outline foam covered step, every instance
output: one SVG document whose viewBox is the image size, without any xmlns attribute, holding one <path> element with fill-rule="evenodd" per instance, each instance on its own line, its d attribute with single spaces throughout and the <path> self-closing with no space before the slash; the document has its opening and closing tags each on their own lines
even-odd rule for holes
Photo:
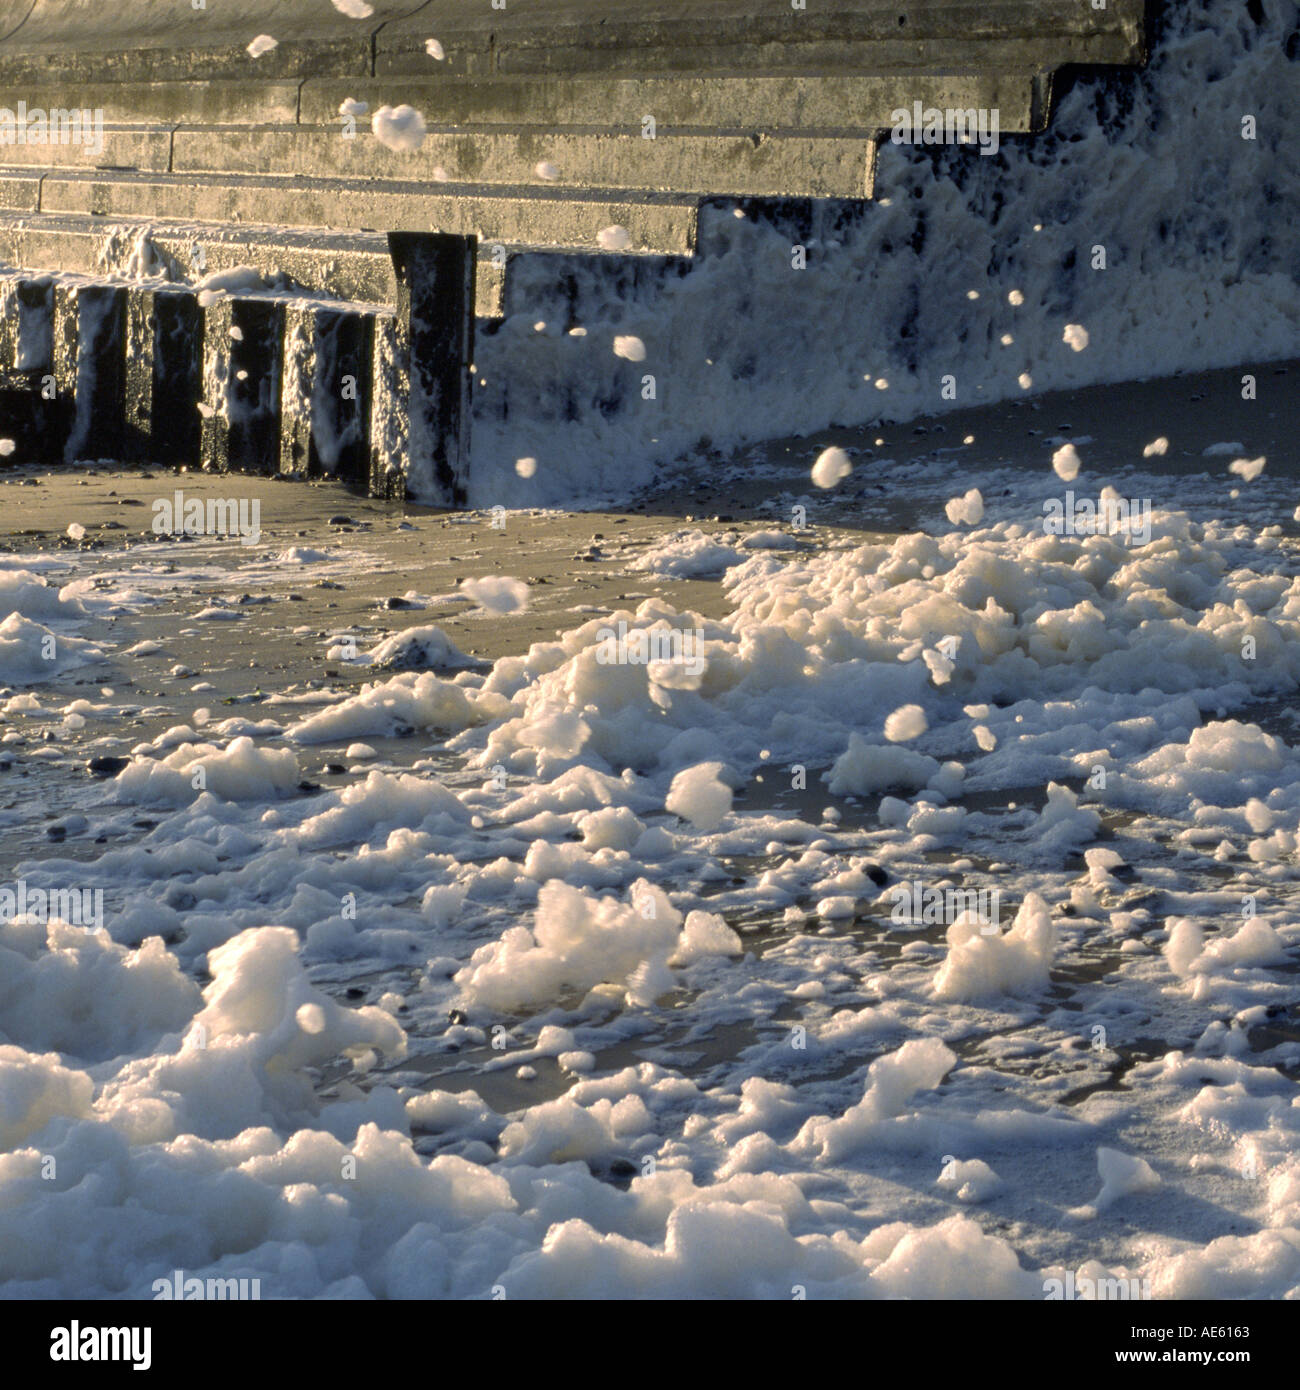
<svg viewBox="0 0 1300 1390">
<path fill-rule="evenodd" d="M 811 196 L 869 196 L 875 143 L 866 137 L 774 137 L 761 134 L 662 131 L 653 138 L 626 132 L 557 130 L 539 127 L 429 128 L 417 149 L 390 150 L 361 123 L 351 135 L 332 125 L 182 127 L 172 137 L 172 171 L 277 174 L 548 187 L 551 181 L 538 167 L 553 167 L 565 184 L 584 188 L 651 189 L 701 193 L 800 194 Z"/>
<path fill-rule="evenodd" d="M 599 232 L 612 225 L 626 228 L 636 249 L 689 253 L 694 241 L 696 198 L 635 190 L 587 190 L 568 188 L 522 188 L 511 185 L 424 185 L 375 180 L 363 186 L 346 179 L 277 178 L 235 174 L 151 174 L 122 171 L 83 172 L 67 169 L 47 171 L 41 193 L 42 210 L 109 217 L 185 219 L 217 223 L 281 223 L 300 228 L 428 231 L 544 246 L 599 248 Z"/>
</svg>

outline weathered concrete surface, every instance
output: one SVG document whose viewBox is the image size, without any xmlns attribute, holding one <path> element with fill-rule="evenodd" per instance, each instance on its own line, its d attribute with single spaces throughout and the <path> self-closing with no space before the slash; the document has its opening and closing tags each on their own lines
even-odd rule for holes
<svg viewBox="0 0 1300 1390">
<path fill-rule="evenodd" d="M 1130 63 L 1141 60 L 1144 0 L 1112 0 L 1102 11 L 1078 0 L 823 0 L 800 11 L 785 4 L 755 5 L 749 0 L 641 0 L 634 5 L 612 5 L 606 0 L 554 0 L 542 7 L 519 5 L 497 10 L 480 0 L 439 0 L 438 5 L 371 0 L 372 15 L 356 20 L 317 0 L 222 0 L 198 11 L 169 0 L 6 0 L 0 7 L 0 80 L 27 55 L 44 54 L 52 68 L 87 77 L 159 77 L 363 75 L 427 70 L 426 39 L 437 38 L 445 47 L 445 72 L 462 74 L 684 71 L 862 70 L 862 46 L 871 46 L 874 68 L 980 65 L 1052 68 L 1063 62 Z M 245 46 L 260 33 L 276 37 L 279 46 L 253 61 Z"/>
</svg>

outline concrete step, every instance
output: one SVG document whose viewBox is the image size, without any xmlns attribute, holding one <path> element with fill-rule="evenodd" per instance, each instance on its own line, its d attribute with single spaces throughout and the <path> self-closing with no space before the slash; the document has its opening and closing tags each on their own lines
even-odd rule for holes
<svg viewBox="0 0 1300 1390">
<path fill-rule="evenodd" d="M 339 124 L 339 107 L 347 99 L 366 102 L 371 113 L 382 105 L 410 104 L 432 125 L 531 125 L 553 131 L 572 126 L 640 136 L 646 116 L 652 116 L 659 132 L 681 129 L 777 135 L 873 137 L 893 125 L 891 113 L 918 100 L 927 107 L 999 109 L 1002 130 L 1026 132 L 1041 129 L 1046 119 L 1046 77 L 1041 69 L 1009 65 L 986 68 L 899 71 L 872 69 L 860 74 L 744 76 L 718 71 L 684 73 L 676 77 L 631 76 L 539 78 L 525 76 L 429 77 L 403 75 L 371 79 L 315 79 L 302 84 L 299 120 L 309 124 Z"/>
<path fill-rule="evenodd" d="M 158 277 L 176 284 L 199 284 L 210 274 L 247 266 L 310 295 L 380 308 L 395 304 L 398 287 L 386 236 L 373 233 L 329 233 L 271 226 L 242 228 L 186 221 L 128 220 L 106 224 L 103 218 L 74 214 L 19 214 L 0 211 L 0 266 L 23 267 L 34 273 L 72 273 L 129 284 Z M 568 303 L 575 295 L 569 285 L 575 274 L 587 279 L 587 263 L 600 262 L 602 284 L 628 291 L 651 283 L 670 263 L 682 274 L 691 258 L 648 255 L 593 256 L 583 248 L 554 248 L 542 251 L 516 243 L 484 244 L 477 259 L 475 313 L 480 320 L 525 312 L 538 303 Z M 726 215 L 714 210 L 714 224 L 726 229 Z"/>
<path fill-rule="evenodd" d="M 558 131 L 528 127 L 434 127 L 417 150 L 395 151 L 382 144 L 365 124 L 344 133 L 337 123 L 325 126 L 283 125 L 102 126 L 88 142 L 0 145 L 0 164 L 29 167 L 294 175 L 421 183 L 454 182 L 549 187 L 555 182 L 537 172 L 543 161 L 559 170 L 566 184 L 587 188 L 640 189 L 708 194 L 869 197 L 876 145 L 864 137 L 789 137 L 673 131 L 648 140 L 640 135 L 569 129 Z"/>
<path fill-rule="evenodd" d="M 152 278 L 198 283 L 212 273 L 248 266 L 319 296 L 383 306 L 393 304 L 397 285 L 385 235 L 369 233 L 319 233 L 272 227 L 240 229 L 216 224 L 130 220 L 108 224 L 102 218 L 73 214 L 41 214 L 30 216 L 0 212 L 0 264 L 40 271 L 116 277 L 126 283 Z"/>
<path fill-rule="evenodd" d="M 65 142 L 29 143 L 0 143 L 0 164 L 33 168 L 63 167 L 136 169 L 150 171 L 167 171 L 171 162 L 172 128 L 153 125 L 104 125 L 96 127 L 87 122 L 88 138 L 76 137 Z"/>
<path fill-rule="evenodd" d="M 89 214 L 109 218 L 192 220 L 224 224 L 254 223 L 353 231 L 436 230 L 455 235 L 473 235 L 486 242 L 599 250 L 601 231 L 614 225 L 627 229 L 633 250 L 673 254 L 689 253 L 694 244 L 697 198 L 635 190 L 589 190 L 562 187 L 525 188 L 512 185 L 438 184 L 431 188 L 385 180 L 315 179 L 231 174 L 164 174 L 128 171 L 78 171 L 64 168 L 26 171 L 0 170 L 0 205 L 10 210 Z"/>
<path fill-rule="evenodd" d="M 367 103 L 368 113 L 357 124 L 368 128 L 370 114 L 382 106 L 413 105 L 431 127 L 536 127 L 539 134 L 561 133 L 562 128 L 641 136 L 644 116 L 653 116 L 660 134 L 689 133 L 872 137 L 892 125 L 891 112 L 919 100 L 932 108 L 999 108 L 1001 129 L 1024 132 L 1043 127 L 1050 70 L 1012 62 L 980 69 L 942 66 L 929 69 L 876 67 L 853 73 L 751 76 L 714 70 L 670 77 L 638 75 L 551 77 L 414 73 L 314 78 L 294 84 L 251 76 L 244 82 L 186 80 L 147 82 L 138 80 L 67 82 L 41 71 L 25 73 L 20 90 L 27 110 L 102 112 L 106 127 L 146 126 L 169 132 L 183 126 L 302 124 L 343 129 L 339 106 L 348 99 Z"/>
<path fill-rule="evenodd" d="M 821 0 L 800 10 L 779 2 L 756 6 L 749 0 L 639 0 L 634 9 L 613 7 L 605 0 L 551 0 L 544 6 L 512 5 L 509 10 L 477 0 L 370 0 L 369 15 L 357 20 L 321 0 L 222 0 L 197 9 L 168 0 L 15 0 L 0 56 L 0 83 L 38 55 L 47 69 L 84 81 L 145 75 L 160 78 L 277 78 L 427 71 L 433 61 L 424 50 L 429 37 L 441 39 L 446 70 L 458 74 L 714 71 L 731 67 L 752 73 L 792 70 L 848 71 L 942 62 L 996 65 L 1010 55 L 1045 69 L 1061 62 L 1124 63 L 1141 60 L 1144 0 L 1109 0 L 1103 8 L 1081 0 Z M 278 46 L 253 59 L 246 50 L 251 37 L 263 33 L 276 37 Z"/>
<path fill-rule="evenodd" d="M 858 138 L 778 137 L 675 132 L 654 138 L 595 130 L 544 130 L 533 127 L 431 127 L 418 150 L 394 152 L 361 126 L 348 138 L 336 124 L 327 126 L 181 127 L 171 137 L 172 172 L 209 171 L 480 184 L 548 188 L 556 183 L 538 173 L 539 165 L 552 165 L 565 185 L 591 189 L 646 189 L 684 194 L 790 195 L 870 197 L 875 142 Z"/>
</svg>

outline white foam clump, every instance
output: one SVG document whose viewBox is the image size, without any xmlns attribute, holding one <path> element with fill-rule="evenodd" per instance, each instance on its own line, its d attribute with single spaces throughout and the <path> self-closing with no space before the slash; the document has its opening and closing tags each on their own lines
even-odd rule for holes
<svg viewBox="0 0 1300 1390">
<path fill-rule="evenodd" d="M 1063 340 L 1074 352 L 1082 352 L 1089 346 L 1090 336 L 1086 328 L 1077 324 L 1067 324 L 1063 332 Z"/>
<path fill-rule="evenodd" d="M 613 1156 L 621 1150 L 625 1141 L 653 1129 L 653 1120 L 640 1096 L 633 1093 L 616 1101 L 609 1097 L 601 1097 L 588 1107 L 568 1096 L 528 1108 L 521 1118 L 507 1125 L 499 1138 L 502 1157 L 517 1163 L 532 1165 L 585 1161 Z"/>
<path fill-rule="evenodd" d="M 677 945 L 683 919 L 660 888 L 642 879 L 633 883 L 624 902 L 609 896 L 594 897 L 561 880 L 550 880 L 540 888 L 533 927 L 509 927 L 499 940 L 480 947 L 454 978 L 467 1000 L 478 1007 L 500 1011 L 534 1008 L 559 1000 L 566 992 L 586 993 L 604 984 L 629 1004 L 647 1006 L 672 987 L 674 978 L 666 963 Z"/>
<path fill-rule="evenodd" d="M 647 354 L 645 345 L 642 339 L 634 335 L 618 335 L 614 337 L 613 349 L 614 355 L 632 362 L 640 362 L 645 360 Z"/>
<path fill-rule="evenodd" d="M 344 116 L 362 116 L 369 110 L 368 103 L 352 98 L 347 98 L 339 105 L 338 114 Z"/>
<path fill-rule="evenodd" d="M 208 307 L 223 296 L 262 290 L 266 287 L 266 278 L 256 267 L 240 265 L 209 274 L 197 285 L 197 300 L 201 307 Z"/>
<path fill-rule="evenodd" d="M 60 587 L 51 584 L 40 575 L 27 568 L 0 572 L 0 611 L 9 614 L 16 613 L 30 619 L 47 622 L 53 620 L 76 621 L 86 616 L 88 610 L 72 585 Z"/>
<path fill-rule="evenodd" d="M 323 808 L 285 836 L 301 848 L 315 849 L 362 844 L 377 832 L 424 827 L 440 833 L 461 833 L 470 815 L 457 797 L 434 778 L 402 774 L 393 775 L 371 769 L 364 781 L 353 783 L 323 799 Z M 429 912 L 429 920 L 436 920 L 437 910 Z"/>
<path fill-rule="evenodd" d="M 995 1171 L 984 1161 L 976 1159 L 963 1161 L 954 1159 L 945 1166 L 935 1185 L 952 1192 L 963 1203 L 978 1204 L 1000 1191 L 1003 1185 Z"/>
<path fill-rule="evenodd" d="M 668 962 L 672 966 L 685 966 L 703 959 L 741 955 L 743 951 L 742 939 L 726 922 L 720 914 L 694 909 L 687 914 L 680 937 Z"/>
<path fill-rule="evenodd" d="M 489 612 L 499 614 L 519 613 L 526 610 L 529 603 L 529 586 L 523 581 L 507 576 L 487 576 L 480 578 L 462 580 L 459 591 Z"/>
<path fill-rule="evenodd" d="M 1287 744 L 1255 725 L 1231 719 L 1211 721 L 1193 729 L 1185 741 L 1172 740 L 1131 765 L 1118 780 L 1117 792 L 1122 796 L 1140 788 L 1149 789 L 1148 798 L 1153 803 L 1175 804 L 1189 797 L 1217 805 L 1240 806 L 1257 790 L 1271 790 L 1289 755 Z M 1278 660 L 1284 667 L 1292 665 L 1291 639 L 1275 648 L 1269 643 L 1268 660 Z M 1265 656 L 1265 642 L 1260 642 L 1260 656 Z"/>
<path fill-rule="evenodd" d="M 556 165 L 550 161 L 542 160 L 535 165 L 535 172 L 538 177 L 547 181 L 557 180 L 560 176 L 560 171 Z"/>
<path fill-rule="evenodd" d="M 1161 436 L 1145 446 L 1143 450 L 1143 457 L 1162 456 L 1167 454 L 1169 446 L 1169 441 L 1167 437 Z"/>
<path fill-rule="evenodd" d="M 798 538 L 788 532 L 773 530 L 764 530 L 748 533 L 741 542 L 742 548 L 746 550 L 764 550 L 793 551 L 799 548 Z"/>
<path fill-rule="evenodd" d="M 873 1140 L 880 1128 L 902 1116 L 918 1092 L 935 1089 L 956 1063 L 957 1057 L 940 1039 L 926 1038 L 906 1041 L 897 1051 L 878 1058 L 868 1068 L 863 1098 L 838 1118 L 817 1116 L 807 1120 L 789 1147 L 794 1153 L 818 1158 L 824 1163 L 836 1163 Z"/>
<path fill-rule="evenodd" d="M 891 742 L 906 742 L 921 736 L 928 728 L 928 722 L 924 708 L 917 704 L 909 704 L 894 710 L 886 719 L 884 725 L 884 737 Z"/>
<path fill-rule="evenodd" d="M 374 12 L 373 6 L 366 0 L 333 0 L 334 7 L 347 16 L 358 19 L 370 17 Z"/>
<path fill-rule="evenodd" d="M 537 461 L 535 457 L 528 456 L 517 459 L 515 465 L 515 473 L 521 478 L 526 479 L 534 477 L 537 471 Z"/>
<path fill-rule="evenodd" d="M 253 39 L 247 46 L 247 52 L 254 58 L 259 57 L 277 47 L 279 41 L 270 35 L 262 34 Z"/>
<path fill-rule="evenodd" d="M 423 143 L 427 129 L 424 118 L 421 113 L 408 104 L 402 104 L 396 107 L 382 106 L 374 113 L 371 123 L 372 131 L 376 139 L 388 148 L 400 152 L 414 151 Z"/>
<path fill-rule="evenodd" d="M 299 546 L 292 546 L 278 554 L 276 558 L 278 563 L 302 565 L 320 563 L 333 558 L 330 552 L 311 547 Z"/>
<path fill-rule="evenodd" d="M 460 668 L 472 664 L 472 660 L 436 625 L 429 625 L 407 629 L 382 640 L 361 658 L 367 663 L 379 669 L 423 670 Z"/>
<path fill-rule="evenodd" d="M 1103 1146 L 1097 1148 L 1097 1164 L 1103 1187 L 1091 1204 L 1070 1212 L 1077 1218 L 1088 1219 L 1105 1210 L 1125 1196 L 1157 1190 L 1162 1184 L 1160 1177 L 1145 1159 Z"/>
<path fill-rule="evenodd" d="M 732 789 L 720 779 L 723 764 L 719 762 L 706 762 L 682 770 L 673 778 L 665 803 L 665 809 L 689 821 L 699 830 L 707 832 L 717 829 L 730 811 L 733 797 Z"/>
<path fill-rule="evenodd" d="M 119 773 L 113 788 L 125 801 L 179 805 L 188 803 L 205 791 L 227 801 L 271 800 L 294 791 L 302 778 L 293 749 L 260 749 L 249 736 L 236 737 L 225 750 L 208 743 L 184 743 L 161 760 L 137 757 Z"/>
<path fill-rule="evenodd" d="M 57 634 L 46 626 L 28 619 L 17 612 L 11 612 L 0 624 L 0 684 L 15 686 L 36 684 L 76 667 L 106 659 L 104 647 L 90 641 Z"/>
<path fill-rule="evenodd" d="M 1041 992 L 1050 985 L 1050 969 L 1058 937 L 1048 905 L 1037 893 L 1027 894 L 1011 928 L 1005 933 L 979 921 L 973 914 L 963 913 L 947 930 L 948 953 L 936 976 L 934 988 L 935 998 L 953 1002 L 972 1002 L 1001 995 L 1024 996 Z"/>
<path fill-rule="evenodd" d="M 1254 481 L 1264 470 L 1267 460 L 1264 455 L 1253 459 L 1238 458 L 1229 465 L 1229 473 L 1241 477 L 1245 482 Z"/>
<path fill-rule="evenodd" d="M 849 454 L 842 448 L 833 446 L 821 451 L 811 468 L 811 481 L 819 488 L 830 489 L 848 477 L 853 470 Z"/>
<path fill-rule="evenodd" d="M 1285 946 L 1274 928 L 1262 918 L 1256 917 L 1243 922 L 1233 934 L 1217 936 L 1206 946 L 1203 928 L 1195 919 L 1184 918 L 1173 921 L 1163 950 L 1171 971 L 1183 980 L 1226 972 L 1238 968 L 1255 968 L 1285 963 L 1287 956 Z"/>
<path fill-rule="evenodd" d="M 838 795 L 868 795 L 895 790 L 913 792 L 923 788 L 940 772 L 940 765 L 935 759 L 894 744 L 870 744 L 860 733 L 851 734 L 847 749 L 837 758 L 831 768 L 828 783 L 829 790 Z"/>
<path fill-rule="evenodd" d="M 1052 459 L 1052 467 L 1058 477 L 1065 481 L 1072 481 L 1077 477 L 1081 467 L 1081 460 L 1076 448 L 1073 444 L 1067 443 L 1054 452 Z"/>
<path fill-rule="evenodd" d="M 950 523 L 972 526 L 977 524 L 984 518 L 985 506 L 981 491 L 977 488 L 971 488 L 962 496 L 949 499 L 945 506 L 945 513 Z"/>
<path fill-rule="evenodd" d="M 317 744 L 355 738 L 400 736 L 417 730 L 438 729 L 456 733 L 504 712 L 505 703 L 501 698 L 458 686 L 428 671 L 403 673 L 386 682 L 367 683 L 358 694 L 307 717 L 286 729 L 286 737 L 300 744 Z"/>
<path fill-rule="evenodd" d="M 1034 834 L 1041 847 L 1060 850 L 1077 847 L 1094 839 L 1101 824 L 1100 813 L 1091 807 L 1079 806 L 1079 794 L 1064 785 L 1052 782 L 1047 787 L 1047 800 L 1034 825 Z"/>
<path fill-rule="evenodd" d="M 432 58 L 437 61 L 442 61 L 445 57 L 445 52 L 442 44 L 437 39 L 431 38 L 426 41 L 425 48 L 426 53 Z"/>
<path fill-rule="evenodd" d="M 615 252 L 624 251 L 630 248 L 632 244 L 632 237 L 627 228 L 619 225 L 612 225 L 599 230 L 596 241 L 602 250 Z"/>
<path fill-rule="evenodd" d="M 381 1054 L 398 1059 L 407 1051 L 404 1031 L 388 1012 L 377 1007 L 346 1008 L 312 987 L 299 960 L 297 934 L 286 927 L 249 928 L 208 953 L 208 967 L 213 979 L 203 992 L 203 1008 L 192 1016 L 179 1048 L 128 1066 L 106 1086 L 99 1105 L 120 1115 L 118 1122 L 139 1140 L 167 1140 L 180 1130 L 212 1138 L 240 1135 L 251 1126 L 311 1124 L 321 1112 L 309 1070 L 344 1056 L 364 1065 Z M 394 1114 L 392 1092 L 356 1104 L 358 1113 Z"/>
<path fill-rule="evenodd" d="M 744 561 L 745 554 L 733 545 L 722 542 L 699 529 L 684 529 L 672 533 L 652 545 L 628 566 L 629 571 L 654 574 L 669 579 L 704 579 L 718 577 L 727 569 Z"/>
<path fill-rule="evenodd" d="M 30 917 L 0 922 L 0 1032 L 6 1040 L 29 1049 L 52 1050 L 93 1063 L 157 1044 L 163 1034 L 183 1028 L 200 1005 L 199 990 L 182 974 L 177 959 L 158 936 L 149 937 L 136 951 L 117 945 L 105 934 L 53 918 L 43 922 Z"/>
</svg>

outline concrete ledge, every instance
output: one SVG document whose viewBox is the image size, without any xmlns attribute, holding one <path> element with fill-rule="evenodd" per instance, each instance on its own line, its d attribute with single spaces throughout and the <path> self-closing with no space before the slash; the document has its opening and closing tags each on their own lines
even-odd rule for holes
<svg viewBox="0 0 1300 1390">
<path fill-rule="evenodd" d="M 668 134 L 652 140 L 629 134 L 546 132 L 535 127 L 431 128 L 419 150 L 400 152 L 387 148 L 365 128 L 346 139 L 337 127 L 181 127 L 171 139 L 171 171 L 322 176 L 352 179 L 361 187 L 375 179 L 435 185 L 441 181 L 554 189 L 556 183 L 538 174 L 540 164 L 556 168 L 564 185 L 591 189 L 644 189 L 704 196 L 713 193 L 862 197 L 870 196 L 875 143 L 859 138 L 777 138 L 744 135 Z"/>
<path fill-rule="evenodd" d="M 4 0 L 0 7 L 0 82 L 11 77 L 32 57 L 42 57 L 45 68 L 79 79 L 128 78 L 296 77 L 424 72 L 434 63 L 424 50 L 427 38 L 438 38 L 445 51 L 443 71 L 456 74 L 735 71 L 847 71 L 975 62 L 979 67 L 1012 63 L 1045 70 L 1062 63 L 1129 63 L 1141 61 L 1144 0 L 1111 0 L 1101 11 L 1080 0 L 822 0 L 804 10 L 753 5 L 750 0 L 646 0 L 614 8 L 603 0 L 552 0 L 544 7 L 492 8 L 481 0 L 440 0 L 435 8 L 414 0 L 371 0 L 372 15 L 353 20 L 322 0 L 222 0 L 198 11 L 170 0 Z M 259 33 L 278 39 L 276 47 L 254 59 L 245 50 Z"/>
<path fill-rule="evenodd" d="M 376 181 L 362 187 L 349 180 L 317 180 L 229 175 L 114 173 L 49 170 L 39 185 L 40 211 L 109 217 L 185 219 L 225 224 L 277 222 L 302 228 L 430 231 L 476 236 L 485 241 L 599 249 L 598 234 L 611 225 L 628 229 L 634 249 L 670 253 L 688 253 L 694 245 L 697 200 L 637 190 L 524 189 L 511 186 L 437 185 L 438 193 L 423 191 L 425 186 Z M 0 180 L 0 199 L 8 194 L 11 181 L 21 210 L 28 209 L 35 194 L 37 175 L 28 180 Z"/>
</svg>

